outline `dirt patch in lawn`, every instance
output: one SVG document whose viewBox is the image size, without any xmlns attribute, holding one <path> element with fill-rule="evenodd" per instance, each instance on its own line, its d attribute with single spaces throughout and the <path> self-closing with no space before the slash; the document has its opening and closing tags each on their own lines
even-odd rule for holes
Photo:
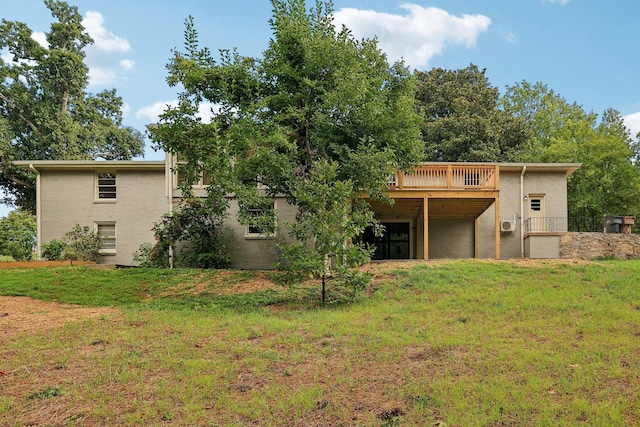
<svg viewBox="0 0 640 427">
<path fill-rule="evenodd" d="M 105 307 L 91 308 L 53 302 L 47 302 L 25 297 L 12 297 L 0 296 L 0 344 L 14 337 L 26 334 L 30 335 L 48 331 L 64 325 L 69 322 L 100 318 L 104 316 L 116 316 L 120 314 L 119 309 Z"/>
<path fill-rule="evenodd" d="M 96 264 L 95 262 L 83 261 L 24 261 L 22 262 L 0 262 L 0 269 L 8 269 L 19 268 L 24 269 L 47 267 L 79 266 L 82 265 L 92 265 Z"/>
</svg>

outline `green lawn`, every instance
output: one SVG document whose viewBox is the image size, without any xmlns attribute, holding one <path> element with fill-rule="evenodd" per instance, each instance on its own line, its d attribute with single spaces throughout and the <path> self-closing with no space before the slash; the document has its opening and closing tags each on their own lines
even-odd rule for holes
<svg viewBox="0 0 640 427">
<path fill-rule="evenodd" d="M 375 266 L 375 284 L 352 302 L 321 306 L 317 302 L 318 286 L 289 289 L 267 286 L 268 273 L 225 271 L 69 268 L 0 271 L 0 293 L 95 307 L 115 306 L 119 311 L 90 320 L 76 320 L 54 328 L 6 337 L 0 330 L 0 425 L 112 425 L 169 426 L 232 425 L 477 426 L 519 425 L 528 426 L 628 426 L 640 425 L 640 261 L 566 262 L 496 262 L 468 260 L 410 263 L 400 267 Z M 10 315 L 0 318 L 0 328 L 5 328 Z"/>
</svg>

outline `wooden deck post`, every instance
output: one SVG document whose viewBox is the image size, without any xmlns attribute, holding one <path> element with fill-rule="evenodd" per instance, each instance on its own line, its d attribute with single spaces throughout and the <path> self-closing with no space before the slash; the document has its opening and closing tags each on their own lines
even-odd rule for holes
<svg viewBox="0 0 640 427">
<path fill-rule="evenodd" d="M 423 199 L 423 208 L 424 212 L 423 217 L 423 259 L 429 259 L 428 250 L 428 240 L 429 236 L 428 229 L 428 220 L 429 215 L 428 202 L 429 198 L 425 196 Z"/>
<path fill-rule="evenodd" d="M 500 259 L 501 255 L 500 240 L 500 216 L 499 199 L 499 195 L 496 195 L 494 203 L 495 209 L 495 259 Z"/>
</svg>

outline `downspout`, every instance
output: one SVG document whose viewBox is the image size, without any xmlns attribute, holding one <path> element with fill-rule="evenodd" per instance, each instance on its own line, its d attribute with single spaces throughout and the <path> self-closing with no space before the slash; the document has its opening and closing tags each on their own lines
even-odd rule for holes
<svg viewBox="0 0 640 427">
<path fill-rule="evenodd" d="M 165 152 L 165 176 L 166 190 L 168 205 L 168 212 L 171 216 L 173 209 L 173 169 L 172 164 L 173 160 L 173 156 Z M 173 269 L 173 246 L 169 246 L 169 268 Z"/>
<path fill-rule="evenodd" d="M 39 171 L 35 168 L 33 164 L 29 164 L 29 168 L 36 174 L 36 256 L 37 260 L 41 260 L 41 238 L 42 234 L 41 227 L 41 176 Z"/>
<path fill-rule="evenodd" d="M 520 177 L 520 246 L 521 258 L 525 258 L 524 241 L 524 176 L 526 172 L 527 166 L 525 165 L 522 170 Z"/>
</svg>

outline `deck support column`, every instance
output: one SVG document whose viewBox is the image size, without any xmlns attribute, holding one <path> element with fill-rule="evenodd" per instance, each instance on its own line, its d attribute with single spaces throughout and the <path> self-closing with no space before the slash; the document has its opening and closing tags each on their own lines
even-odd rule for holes
<svg viewBox="0 0 640 427">
<path fill-rule="evenodd" d="M 499 196 L 496 196 L 494 201 L 495 211 L 495 259 L 501 259 L 500 236 L 500 215 L 499 200 Z"/>
<path fill-rule="evenodd" d="M 428 197 L 423 197 L 423 212 L 424 210 L 423 217 L 423 259 L 429 259 L 428 250 L 429 233 L 428 232 L 428 211 L 429 213 L 428 204 Z"/>
</svg>

